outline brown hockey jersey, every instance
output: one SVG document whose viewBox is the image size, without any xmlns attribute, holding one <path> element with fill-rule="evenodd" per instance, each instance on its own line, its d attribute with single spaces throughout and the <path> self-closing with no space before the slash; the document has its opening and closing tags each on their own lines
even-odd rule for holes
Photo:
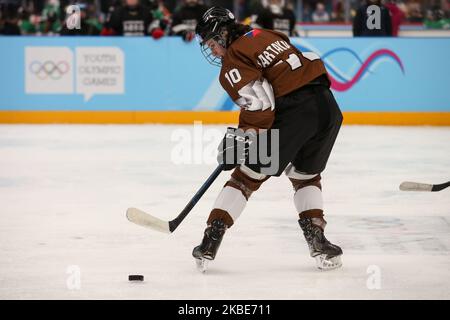
<svg viewBox="0 0 450 320">
<path fill-rule="evenodd" d="M 274 31 L 262 29 L 253 29 L 233 42 L 228 49 L 222 61 L 222 66 L 219 79 L 222 86 L 237 105 L 241 106 L 240 122 L 239 127 L 244 128 L 269 129 L 274 119 L 275 98 L 283 96 L 305 85 L 326 72 L 324 65 L 317 54 L 310 52 L 303 53 L 290 43 L 289 38 L 284 34 Z"/>
</svg>

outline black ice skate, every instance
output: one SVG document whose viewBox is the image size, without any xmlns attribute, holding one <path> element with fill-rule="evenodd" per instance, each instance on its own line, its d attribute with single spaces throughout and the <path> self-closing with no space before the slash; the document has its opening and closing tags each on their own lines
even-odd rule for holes
<svg viewBox="0 0 450 320">
<path fill-rule="evenodd" d="M 342 266 L 341 257 L 342 253 L 342 249 L 338 246 L 331 243 L 325 238 L 323 229 L 318 226 L 314 224 L 311 218 L 303 218 L 298 220 L 300 226 L 302 230 L 309 247 L 311 257 L 315 258 L 316 260 L 317 267 L 322 270 L 329 270 L 341 267 Z"/>
<path fill-rule="evenodd" d="M 197 266 L 201 272 L 206 272 L 208 261 L 214 260 L 227 227 L 222 220 L 217 219 L 212 222 L 205 230 L 203 239 L 201 244 L 195 247 L 192 254 L 196 260 Z"/>
</svg>

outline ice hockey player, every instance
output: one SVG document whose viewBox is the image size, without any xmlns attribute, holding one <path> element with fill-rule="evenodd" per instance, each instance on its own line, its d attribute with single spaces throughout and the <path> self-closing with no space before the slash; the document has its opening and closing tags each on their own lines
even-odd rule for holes
<svg viewBox="0 0 450 320">
<path fill-rule="evenodd" d="M 255 28 L 260 28 L 269 29 L 284 33 L 288 36 L 295 36 L 296 34 L 295 30 L 296 18 L 294 12 L 285 6 L 284 0 L 263 0 L 262 2 L 263 8 L 257 17 L 255 23 L 251 26 Z"/>
<path fill-rule="evenodd" d="M 239 129 L 229 128 L 219 148 L 218 161 L 224 165 L 224 170 L 234 170 L 229 180 L 219 194 L 207 221 L 207 226 L 201 244 L 194 248 L 193 255 L 202 271 L 206 270 L 207 261 L 214 260 L 226 230 L 233 225 L 242 212 L 250 196 L 271 176 L 280 176 L 284 171 L 294 187 L 294 203 L 299 215 L 299 223 L 308 244 L 311 256 L 315 258 L 318 269 L 333 269 L 341 266 L 342 248 L 329 242 L 324 235 L 325 224 L 321 188 L 321 173 L 325 168 L 343 119 L 341 112 L 329 88 L 330 83 L 323 63 L 315 53 L 301 52 L 292 45 L 284 34 L 269 30 L 255 29 L 237 23 L 229 10 L 219 7 L 212 7 L 203 16 L 196 29 L 202 52 L 210 63 L 221 66 L 219 82 L 240 108 Z M 278 168 L 270 174 L 265 173 L 265 167 L 261 161 L 251 161 L 251 135 L 245 132 L 255 133 L 258 138 L 265 133 L 269 141 L 273 133 L 278 132 Z"/>
</svg>

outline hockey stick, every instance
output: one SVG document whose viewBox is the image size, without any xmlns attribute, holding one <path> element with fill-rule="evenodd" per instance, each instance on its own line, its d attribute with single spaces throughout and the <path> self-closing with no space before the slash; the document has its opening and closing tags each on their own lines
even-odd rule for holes
<svg viewBox="0 0 450 320">
<path fill-rule="evenodd" d="M 401 191 L 422 191 L 435 192 L 440 191 L 450 186 L 450 181 L 440 184 L 429 184 L 413 182 L 409 182 L 405 181 L 407 182 L 402 182 L 399 187 Z"/>
<path fill-rule="evenodd" d="M 181 212 L 176 218 L 170 221 L 165 221 L 151 215 L 141 210 L 135 208 L 131 208 L 127 209 L 126 215 L 129 221 L 139 225 L 153 229 L 162 232 L 171 234 L 180 224 L 193 208 L 212 184 L 222 171 L 224 166 L 222 164 L 217 167 L 204 183 L 193 197 Z"/>
</svg>

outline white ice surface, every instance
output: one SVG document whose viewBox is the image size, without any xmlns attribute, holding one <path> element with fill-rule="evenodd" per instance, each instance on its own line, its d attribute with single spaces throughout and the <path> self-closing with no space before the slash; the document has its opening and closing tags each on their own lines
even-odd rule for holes
<svg viewBox="0 0 450 320">
<path fill-rule="evenodd" d="M 133 206 L 148 211 L 162 219 L 170 220 L 176 216 L 214 168 L 214 164 L 174 165 L 170 158 L 174 144 L 170 139 L 173 130 L 191 127 L 154 125 L 124 126 L 3 125 L 0 131 L 0 299 L 319 299 L 450 299 L 450 189 L 435 193 L 400 192 L 397 187 L 404 180 L 439 183 L 450 180 L 450 128 L 408 127 L 343 127 L 323 178 L 323 186 L 328 239 L 343 247 L 343 269 L 326 272 L 317 271 L 298 227 L 291 186 L 286 177 L 271 178 L 252 197 L 240 219 L 226 234 L 218 255 L 206 274 L 199 273 L 191 256 L 192 249 L 201 239 L 207 217 L 216 196 L 230 173 L 223 173 L 174 234 L 168 235 L 133 225 L 125 217 L 126 208 Z M 81 286 L 79 290 L 70 290 L 66 283 L 72 279 L 67 270 L 70 265 L 80 266 Z M 376 283 L 367 270 L 380 270 L 380 289 L 369 289 L 367 283 Z M 144 283 L 128 283 L 128 274 L 144 274 Z M 209 127 L 225 131 L 226 126 Z"/>
</svg>

